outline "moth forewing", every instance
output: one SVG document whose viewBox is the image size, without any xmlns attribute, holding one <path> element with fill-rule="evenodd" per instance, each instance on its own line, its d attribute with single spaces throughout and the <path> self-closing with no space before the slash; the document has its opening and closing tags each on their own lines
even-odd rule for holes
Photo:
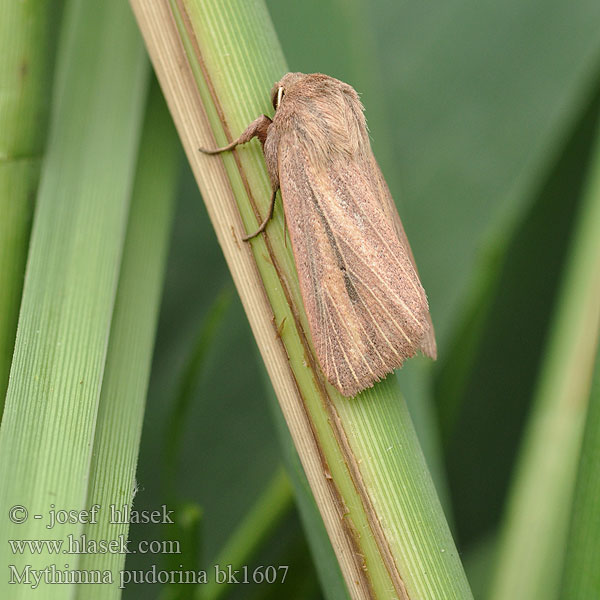
<svg viewBox="0 0 600 600">
<path fill-rule="evenodd" d="M 406 252 L 413 266 L 415 273 L 418 279 L 418 271 L 412 250 L 390 191 L 377 162 L 373 154 L 371 152 L 371 169 L 377 180 L 378 194 L 382 201 L 384 210 L 394 225 L 396 233 Z M 420 348 L 423 354 L 435 360 L 437 357 L 437 346 L 435 337 L 435 333 L 429 310 L 427 310 L 427 315 L 428 329 L 422 341 Z"/>
<path fill-rule="evenodd" d="M 355 395 L 401 365 L 405 359 L 415 354 L 428 328 L 426 300 L 414 268 L 389 219 L 384 211 L 366 172 L 351 160 L 332 161 L 327 169 L 312 168 L 310 160 L 304 161 L 308 168 L 298 169 L 302 157 L 290 145 L 280 158 L 280 182 L 285 213 L 296 263 L 301 291 L 316 354 L 326 378 L 346 396 Z"/>
<path fill-rule="evenodd" d="M 258 119 L 228 149 L 257 135 L 261 139 L 273 191 L 280 189 L 304 306 L 317 359 L 327 379 L 345 396 L 353 396 L 385 376 L 421 349 L 430 356 L 435 356 L 435 343 L 426 297 L 418 276 L 410 248 L 389 191 L 371 151 L 361 103 L 354 89 L 345 83 L 321 74 L 288 73 L 272 88 L 271 97 L 276 111 L 272 122 Z"/>
</svg>

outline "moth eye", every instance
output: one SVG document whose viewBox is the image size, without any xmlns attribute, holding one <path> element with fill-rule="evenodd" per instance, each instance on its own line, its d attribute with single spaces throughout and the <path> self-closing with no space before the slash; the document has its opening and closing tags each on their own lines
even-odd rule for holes
<svg viewBox="0 0 600 600">
<path fill-rule="evenodd" d="M 279 87 L 277 90 L 276 94 L 274 94 L 272 101 L 274 109 L 276 110 L 278 109 L 280 105 L 285 92 L 283 87 Z"/>
</svg>

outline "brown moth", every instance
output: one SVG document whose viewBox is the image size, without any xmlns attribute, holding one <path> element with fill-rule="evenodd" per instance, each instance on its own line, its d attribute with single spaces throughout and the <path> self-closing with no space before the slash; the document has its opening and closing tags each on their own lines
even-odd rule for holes
<svg viewBox="0 0 600 600">
<path fill-rule="evenodd" d="M 243 239 L 248 240 L 264 230 L 273 213 L 277 189 L 281 189 L 284 211 L 298 274 L 301 292 L 316 355 L 327 380 L 345 396 L 353 396 L 387 375 L 419 350 L 432 358 L 436 358 L 436 345 L 426 297 L 418 276 L 412 252 L 391 195 L 371 149 L 362 105 L 356 92 L 350 85 L 323 74 L 288 73 L 272 88 L 271 97 L 275 113 L 273 119 L 263 115 L 250 124 L 237 140 L 223 148 L 202 151 L 213 154 L 229 150 L 257 136 L 261 142 L 272 187 L 271 203 L 267 216 L 256 232 Z"/>
</svg>

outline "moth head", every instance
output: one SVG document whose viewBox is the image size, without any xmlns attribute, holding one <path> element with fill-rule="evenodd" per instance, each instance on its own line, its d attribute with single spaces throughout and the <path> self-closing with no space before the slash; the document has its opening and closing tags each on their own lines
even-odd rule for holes
<svg viewBox="0 0 600 600">
<path fill-rule="evenodd" d="M 307 78 L 308 76 L 302 73 L 288 73 L 283 76 L 281 80 L 275 83 L 271 91 L 271 101 L 273 106 L 276 111 L 280 108 L 283 99 L 286 93 L 291 90 L 294 86 Z"/>
</svg>

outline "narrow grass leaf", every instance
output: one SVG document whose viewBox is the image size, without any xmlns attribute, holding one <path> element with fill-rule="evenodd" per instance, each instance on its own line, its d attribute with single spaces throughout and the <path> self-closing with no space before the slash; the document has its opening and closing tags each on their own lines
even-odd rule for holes
<svg viewBox="0 0 600 600">
<path fill-rule="evenodd" d="M 352 595 L 358 598 L 388 597 L 391 589 L 400 597 L 471 598 L 471 594 L 406 410 L 380 410 L 401 403 L 394 378 L 378 385 L 372 393 L 345 400 L 324 383 L 307 340 L 307 322 L 302 307 L 293 260 L 285 236 L 281 211 L 277 210 L 265 239 L 255 239 L 250 248 L 239 241 L 240 215 L 248 231 L 255 229 L 269 202 L 269 183 L 260 151 L 255 145 L 223 158 L 199 156 L 198 145 L 214 145 L 210 131 L 215 131 L 217 146 L 231 139 L 261 112 L 270 112 L 268 91 L 287 69 L 262 1 L 225 3 L 191 0 L 157 2 L 131 0 L 194 173 L 198 181 L 298 451 Z M 410 494 L 417 488 L 403 485 L 405 477 L 422 487 L 413 502 Z M 400 497 L 407 510 L 396 511 Z M 372 403 L 378 392 L 384 400 Z M 355 403 L 359 415 L 347 403 Z M 181 56 L 182 43 L 187 55 Z M 389 442 L 401 438 L 402 444 Z"/>
<path fill-rule="evenodd" d="M 159 307 L 175 196 L 178 180 L 180 154 L 178 140 L 157 83 L 151 87 L 140 149 L 126 237 L 99 404 L 91 465 L 87 506 L 100 505 L 101 516 L 96 524 L 86 524 L 83 533 L 91 543 L 127 539 L 128 523 L 109 523 L 110 507 L 114 506 L 121 514 L 134 507 L 136 487 L 135 474 Z M 113 584 L 78 588 L 78 599 L 120 598 L 121 571 L 125 568 L 126 555 L 121 553 L 92 553 L 82 555 L 78 568 L 88 572 L 95 569 L 112 572 Z"/>
<path fill-rule="evenodd" d="M 27 2 L 15 2 L 11 0 L 1 0 L 0 5 L 0 126 L 0 402 L 0 418 L 3 409 L 14 345 L 34 203 L 47 128 L 55 50 L 63 0 L 38 0 Z"/>
<path fill-rule="evenodd" d="M 216 335 L 225 324 L 225 317 L 231 302 L 233 291 L 229 284 L 215 298 L 200 326 L 193 349 L 187 358 L 183 371 L 178 382 L 171 406 L 166 432 L 164 459 L 165 487 L 165 497 L 177 501 L 177 481 L 181 442 L 185 435 L 185 429 L 191 404 L 205 365 L 208 352 Z"/>
<path fill-rule="evenodd" d="M 227 542 L 215 560 L 215 564 L 224 567 L 230 564 L 232 569 L 238 570 L 249 564 L 253 556 L 280 522 L 293 506 L 292 488 L 283 467 L 279 467 L 267 483 L 266 487 L 248 511 Z M 214 579 L 210 579 L 201 592 L 203 600 L 219 600 L 227 594 L 229 582 L 217 583 Z M 279 570 L 278 577 L 283 574 Z"/>
<path fill-rule="evenodd" d="M 0 523 L 0 562 L 9 566 L 0 587 L 3 596 L 18 599 L 31 595 L 31 584 L 9 585 L 10 577 L 41 570 L 40 593 L 48 600 L 73 597 L 71 586 L 51 584 L 75 566 L 78 556 L 52 555 L 47 549 L 38 554 L 13 554 L 7 540 L 21 539 L 40 540 L 51 538 L 64 543 L 69 534 L 78 535 L 84 530 L 81 522 L 52 525 L 50 511 L 80 511 L 86 507 L 90 463 L 105 358 L 129 206 L 148 70 L 143 48 L 127 5 L 117 0 L 96 3 L 79 0 L 70 0 L 65 9 L 65 23 L 61 36 L 48 147 L 41 176 L 14 355 L 0 437 L 0 512 L 5 516 Z M 8 520 L 9 508 L 21 504 L 28 512 L 24 521 Z"/>
<path fill-rule="evenodd" d="M 600 131 L 597 127 L 595 148 L 567 264 L 528 427 L 504 522 L 498 560 L 490 595 L 493 600 L 511 600 L 516 597 L 553 599 L 557 597 L 577 465 L 592 377 L 600 326 Z"/>
<path fill-rule="evenodd" d="M 279 440 L 284 465 L 294 491 L 296 504 L 321 586 L 322 593 L 327 600 L 346 600 L 350 598 L 347 588 L 329 538 L 298 455 L 276 397 L 271 388 L 269 392 L 269 402 Z M 265 385 L 270 385 L 265 372 Z"/>
<path fill-rule="evenodd" d="M 588 102 L 563 144 L 561 151 L 549 164 L 545 179 L 533 193 L 535 199 L 526 203 L 532 207 L 513 231 L 501 231 L 489 241 L 494 251 L 487 262 L 481 265 L 480 282 L 470 306 L 471 312 L 454 338 L 451 351 L 444 360 L 436 390 L 440 401 L 446 442 L 445 447 L 449 476 L 452 482 L 456 521 L 464 549 L 488 536 L 498 525 L 518 454 L 519 441 L 525 428 L 546 347 L 548 331 L 551 324 L 585 183 L 594 146 L 594 133 L 599 120 L 600 96 L 596 92 Z"/>
<path fill-rule="evenodd" d="M 590 396 L 589 405 L 571 516 L 570 530 L 566 552 L 562 589 L 560 596 L 561 600 L 587 600 L 596 597 L 600 590 L 600 571 L 597 567 L 600 563 L 600 513 L 597 508 L 600 492 L 600 352 L 597 352 L 594 379 Z"/>
</svg>

